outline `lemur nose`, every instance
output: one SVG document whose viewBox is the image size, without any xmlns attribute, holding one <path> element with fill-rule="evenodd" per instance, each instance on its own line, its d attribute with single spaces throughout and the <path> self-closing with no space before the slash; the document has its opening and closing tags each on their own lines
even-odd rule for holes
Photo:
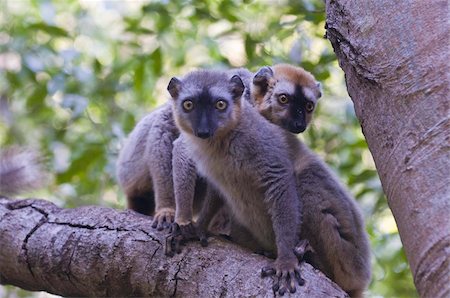
<svg viewBox="0 0 450 298">
<path fill-rule="evenodd" d="M 212 135 L 211 134 L 209 130 L 200 130 L 202 131 L 197 131 L 196 136 L 197 134 L 197 137 L 204 139 L 208 138 Z"/>
<path fill-rule="evenodd" d="M 295 125 L 295 128 L 299 130 L 301 132 L 303 132 L 306 128 L 306 123 L 298 121 L 296 121 L 294 125 Z"/>
</svg>

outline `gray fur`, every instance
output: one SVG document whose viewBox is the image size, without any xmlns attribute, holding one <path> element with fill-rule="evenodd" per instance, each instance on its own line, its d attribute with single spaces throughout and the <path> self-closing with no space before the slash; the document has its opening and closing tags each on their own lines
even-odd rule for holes
<svg viewBox="0 0 450 298">
<path fill-rule="evenodd" d="M 162 228 L 164 221 L 173 222 L 175 207 L 172 178 L 172 143 L 178 137 L 179 133 L 174 123 L 170 104 L 168 102 L 143 118 L 132 131 L 120 153 L 117 165 L 117 175 L 119 183 L 127 196 L 129 208 L 142 213 L 149 215 L 156 209 L 155 219 L 158 224 L 158 228 Z"/>
<path fill-rule="evenodd" d="M 118 181 L 127 197 L 129 208 L 147 215 L 154 215 L 154 225 L 161 229 L 174 220 L 175 212 L 175 196 L 172 175 L 172 167 L 173 141 L 178 138 L 179 132 L 174 122 L 170 103 L 166 103 L 143 118 L 131 132 L 120 153 L 117 164 L 117 175 Z M 248 86 L 251 82 L 252 74 L 244 69 L 232 69 L 226 73 L 230 77 L 237 73 L 245 77 L 244 83 Z M 192 207 L 179 209 L 186 210 L 189 217 L 192 212 Z M 194 186 L 189 189 L 194 197 Z M 178 92 L 175 88 L 170 92 Z M 195 203 L 202 201 L 200 197 Z M 175 155 L 181 158 L 183 154 Z M 181 182 L 186 186 L 186 182 Z"/>
<path fill-rule="evenodd" d="M 281 128 L 272 124 L 265 119 L 245 100 L 234 98 L 230 83 L 226 84 L 225 74 L 211 71 L 200 71 L 189 74 L 181 83 L 180 91 L 173 101 L 174 118 L 181 131 L 180 139 L 185 143 L 191 157 L 201 175 L 207 179 L 222 194 L 231 210 L 234 218 L 252 234 L 263 249 L 277 254 L 276 267 L 279 272 L 298 270 L 298 265 L 293 250 L 299 239 L 301 218 L 301 203 L 297 195 L 293 166 L 288 154 L 286 140 Z M 229 105 L 228 110 L 221 112 L 216 111 L 210 112 L 208 125 L 217 127 L 209 138 L 203 139 L 196 136 L 196 113 L 202 113 L 202 107 L 213 105 L 216 98 L 224 99 Z M 192 99 L 194 106 L 199 105 L 198 111 L 184 111 L 182 102 L 187 98 Z M 211 96 L 203 102 L 199 99 L 206 89 Z"/>
<path fill-rule="evenodd" d="M 307 239 L 315 252 L 312 256 L 311 263 L 325 274 L 353 297 L 360 297 L 370 281 L 371 276 L 370 249 L 368 238 L 361 213 L 355 201 L 349 194 L 328 166 L 322 161 L 318 155 L 312 152 L 294 135 L 286 131 L 285 135 L 290 135 L 290 143 L 291 153 L 294 158 L 295 172 L 297 179 L 297 190 L 303 204 L 302 238 Z"/>
<path fill-rule="evenodd" d="M 355 201 L 349 194 L 328 166 L 293 134 L 286 130 L 282 132 L 286 140 L 289 158 L 294 166 L 297 182 L 297 191 L 303 205 L 302 237 L 309 241 L 315 252 L 308 255 L 310 262 L 337 283 L 353 297 L 361 297 L 371 278 L 370 262 L 370 249 L 367 235 L 361 213 Z M 280 125 L 284 117 L 288 117 L 289 113 L 284 113 L 275 99 L 271 97 L 275 90 L 297 83 L 295 82 L 284 82 L 284 76 L 273 78 L 274 74 L 267 66 L 262 72 L 258 72 L 256 76 L 262 76 L 259 84 L 272 78 L 275 83 L 269 88 L 265 88 L 265 94 L 259 94 L 265 101 L 257 102 L 250 100 L 256 107 L 269 121 Z M 264 251 L 264 247 L 257 241 L 252 233 L 231 217 L 232 221 L 230 235 L 232 240 L 255 251 Z M 205 229 L 210 223 L 201 218 L 211 218 L 215 211 L 213 207 L 208 209 L 208 205 L 220 205 L 221 195 L 217 193 L 208 197 L 198 223 L 201 230 Z M 311 75 L 301 77 L 312 86 L 318 86 Z M 317 97 L 309 99 L 316 103 L 321 94 L 319 88 L 312 93 Z M 259 93 L 261 89 L 255 88 Z M 305 73 L 302 69 L 300 73 Z M 278 87 L 276 83 L 281 83 Z M 311 120 L 311 115 L 307 120 Z M 259 131 L 264 131 L 262 127 Z"/>
<path fill-rule="evenodd" d="M 174 189 L 176 202 L 176 207 L 175 222 L 181 225 L 186 225 L 192 222 L 193 218 L 193 207 L 195 195 L 195 188 L 197 176 L 197 171 L 194 162 L 190 157 L 185 142 L 179 137 L 174 143 L 172 164 L 174 169 L 173 174 Z"/>
<path fill-rule="evenodd" d="M 360 297 L 370 281 L 371 276 L 370 249 L 368 238 L 361 213 L 355 201 L 340 182 L 330 168 L 314 153 L 293 134 L 285 130 L 291 157 L 295 170 L 298 194 L 304 205 L 303 212 L 302 237 L 307 239 L 315 252 L 312 256 L 311 262 L 352 296 Z M 268 72 L 264 68 L 257 72 L 261 78 L 256 82 L 260 87 L 262 83 L 277 82 L 269 87 L 264 94 L 260 92 L 256 107 L 268 120 L 280 126 L 294 116 L 276 101 L 276 94 L 293 92 L 296 85 L 300 85 L 308 99 L 316 104 L 318 99 L 321 95 L 320 86 L 311 75 L 300 68 L 287 65 L 274 66 L 274 72 Z M 311 112 L 306 118 L 308 124 L 313 116 Z M 261 90 L 254 86 L 255 93 Z"/>
<path fill-rule="evenodd" d="M 370 280 L 370 259 L 368 239 L 364 229 L 364 224 L 359 209 L 354 201 L 329 168 L 317 155 L 312 152 L 292 134 L 285 132 L 290 161 L 294 165 L 298 184 L 297 188 L 299 196 L 304 204 L 304 220 L 302 226 L 302 233 L 310 242 L 316 252 L 313 256 L 312 263 L 321 270 L 353 296 L 361 295 Z M 186 153 L 186 148 L 177 148 L 178 144 L 185 146 L 183 138 L 179 138 L 174 144 L 173 152 L 175 197 L 177 198 L 177 215 L 180 223 L 192 222 L 192 200 L 198 203 L 200 196 L 194 194 L 194 187 L 190 184 L 194 181 L 193 162 Z M 258 245 L 252 234 L 240 225 L 234 224 L 231 228 L 231 234 L 234 241 L 259 251 L 263 245 Z M 136 175 L 133 170 L 138 172 L 143 159 L 138 159 L 142 154 L 145 141 L 134 142 L 133 149 L 129 154 L 136 154 L 134 165 L 127 167 L 130 171 L 124 174 L 134 177 L 146 177 L 135 181 L 143 181 L 142 185 L 151 185 L 149 176 L 142 173 Z M 261 113 L 272 122 L 279 123 L 283 115 L 266 104 L 270 101 L 270 94 L 266 94 L 264 105 L 258 107 Z M 229 70 L 228 79 L 234 73 L 246 78 L 244 82 L 247 88 L 252 74 L 245 70 Z M 147 122 L 142 130 L 142 136 L 135 139 L 145 139 L 155 117 L 147 115 L 150 119 L 140 121 Z M 251 104 L 255 103 L 249 92 L 246 87 L 245 97 Z M 155 147 L 172 152 L 171 147 L 164 145 Z M 203 78 L 199 76 L 194 80 Z"/>
</svg>

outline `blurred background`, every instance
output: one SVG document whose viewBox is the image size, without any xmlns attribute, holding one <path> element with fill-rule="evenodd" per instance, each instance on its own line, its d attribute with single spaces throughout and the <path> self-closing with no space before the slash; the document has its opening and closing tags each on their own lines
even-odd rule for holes
<svg viewBox="0 0 450 298">
<path fill-rule="evenodd" d="M 363 211 L 372 247 L 373 276 L 368 297 L 417 297 L 395 223 L 387 204 L 374 165 L 346 90 L 343 72 L 339 67 L 330 43 L 325 38 L 325 7 L 322 1 L 307 0 L 287 1 L 190 0 L 180 1 L 61 1 L 3 0 L 0 4 L 0 147 L 16 144 L 35 147 L 47 157 L 47 167 L 54 176 L 47 189 L 25 195 L 49 199 L 59 206 L 69 208 L 92 204 L 124 209 L 125 197 L 117 185 L 115 177 L 115 163 L 124 139 L 141 117 L 169 98 L 166 88 L 170 78 L 201 67 L 213 68 L 246 67 L 254 72 L 261 66 L 284 62 L 299 65 L 313 73 L 323 86 L 324 92 L 311 127 L 300 137 L 334 169 L 356 198 Z M 0 286 L 0 297 L 48 296 L 48 294 L 27 292 L 10 286 Z"/>
</svg>

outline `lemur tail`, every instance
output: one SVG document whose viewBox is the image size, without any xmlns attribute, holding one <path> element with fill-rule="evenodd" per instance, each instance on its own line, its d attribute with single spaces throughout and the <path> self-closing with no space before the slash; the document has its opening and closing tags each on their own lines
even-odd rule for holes
<svg viewBox="0 0 450 298">
<path fill-rule="evenodd" d="M 23 192 L 41 188 L 47 181 L 48 175 L 43 166 L 43 159 L 37 152 L 30 149 L 22 148 L 15 146 L 9 148 L 0 150 L 0 195 L 16 195 Z"/>
</svg>

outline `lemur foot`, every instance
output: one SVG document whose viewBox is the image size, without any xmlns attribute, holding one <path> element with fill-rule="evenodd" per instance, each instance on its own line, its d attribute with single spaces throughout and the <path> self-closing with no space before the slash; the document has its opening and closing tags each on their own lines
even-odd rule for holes
<svg viewBox="0 0 450 298">
<path fill-rule="evenodd" d="M 300 272 L 299 262 L 294 254 L 291 257 L 277 258 L 274 264 L 264 267 L 261 272 L 262 277 L 265 277 L 274 275 L 276 276 L 276 280 L 272 288 L 275 294 L 277 293 L 282 296 L 289 290 L 290 293 L 296 293 L 296 282 L 299 286 L 303 286 L 305 282 L 303 278 L 301 277 Z"/>
<path fill-rule="evenodd" d="M 187 242 L 192 241 L 199 240 L 203 247 L 207 246 L 207 242 L 206 233 L 202 232 L 191 223 L 184 225 L 180 225 L 176 223 L 173 223 L 170 229 L 170 234 L 166 237 L 165 250 L 165 255 L 172 257 L 176 253 L 181 253 L 181 247 Z"/>
<path fill-rule="evenodd" d="M 175 209 L 173 208 L 161 208 L 155 213 L 152 224 L 152 228 L 156 228 L 159 232 L 160 231 L 166 228 L 169 228 L 172 223 L 174 222 L 175 214 Z"/>
</svg>

